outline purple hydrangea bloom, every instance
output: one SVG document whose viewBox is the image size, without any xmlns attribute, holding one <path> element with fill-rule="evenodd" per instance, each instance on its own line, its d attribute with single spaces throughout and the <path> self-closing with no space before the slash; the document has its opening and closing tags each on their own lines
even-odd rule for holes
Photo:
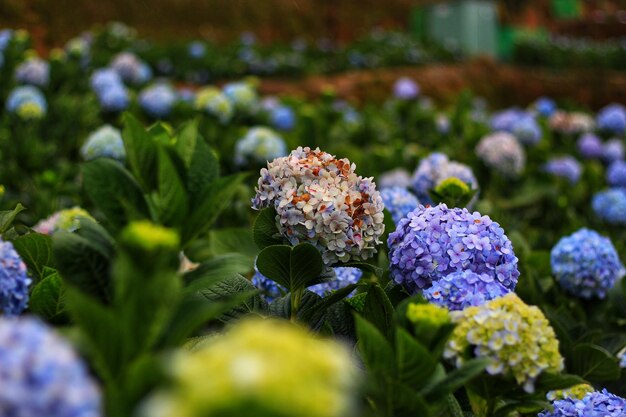
<svg viewBox="0 0 626 417">
<path fill-rule="evenodd" d="M 262 274 L 255 268 L 255 273 L 250 282 L 261 291 L 261 295 L 265 298 L 266 301 L 271 303 L 274 300 L 283 296 L 287 292 L 284 288 L 275 282 L 269 279 Z"/>
<path fill-rule="evenodd" d="M 396 98 L 403 100 L 410 100 L 414 99 L 418 97 L 420 93 L 420 88 L 418 84 L 410 78 L 406 77 L 402 77 L 396 81 L 393 87 L 393 93 Z"/>
<path fill-rule="evenodd" d="M 548 161 L 548 162 L 544 167 L 545 172 L 569 180 L 573 184 L 578 182 L 582 173 L 582 168 L 579 162 L 574 158 L 570 156 L 566 156 L 564 157 L 554 158 Z"/>
<path fill-rule="evenodd" d="M 122 52 L 115 56 L 111 62 L 110 66 L 116 71 L 123 80 L 126 83 L 134 85 L 140 85 L 150 80 L 152 76 L 152 71 L 150 67 L 133 53 L 127 52 Z"/>
<path fill-rule="evenodd" d="M 527 114 L 515 121 L 512 127 L 511 133 L 513 133 L 522 144 L 529 145 L 535 145 L 541 140 L 542 136 L 542 132 L 540 127 L 535 118 Z"/>
<path fill-rule="evenodd" d="M 143 110 L 149 115 L 154 118 L 162 118 L 169 115 L 177 99 L 176 93 L 169 85 L 163 84 L 157 84 L 144 89 L 140 94 L 139 99 L 139 103 Z"/>
<path fill-rule="evenodd" d="M 514 125 L 517 123 L 520 118 L 524 117 L 525 112 L 517 108 L 511 108 L 493 114 L 490 121 L 490 126 L 493 131 L 503 131 L 511 133 L 513 132 Z"/>
<path fill-rule="evenodd" d="M 271 120 L 272 124 L 275 128 L 279 130 L 286 131 L 293 129 L 295 125 L 295 115 L 293 111 L 290 107 L 286 106 L 281 106 L 272 110 L 271 115 Z"/>
<path fill-rule="evenodd" d="M 606 294 L 624 274 L 625 270 L 611 241 L 607 238 L 600 235 L 595 231 L 584 228 L 568 236 L 563 237 L 554 247 L 551 252 L 551 267 L 558 283 L 568 292 L 575 296 L 588 299 L 593 297 L 604 298 Z"/>
<path fill-rule="evenodd" d="M 400 221 L 395 232 L 390 234 L 388 241 L 391 277 L 396 282 L 405 286 L 411 293 L 430 288 L 434 282 L 453 272 L 466 270 L 480 274 L 487 274 L 506 288 L 514 289 L 520 274 L 517 267 L 518 259 L 514 254 L 512 244 L 499 224 L 477 212 L 472 213 L 464 208 L 448 208 L 444 203 L 433 207 L 420 206 Z"/>
<path fill-rule="evenodd" d="M 118 73 L 114 70 L 109 68 L 102 68 L 94 71 L 90 79 L 90 83 L 92 88 L 96 94 L 101 94 L 109 88 L 118 87 L 123 84 L 122 80 Z"/>
<path fill-rule="evenodd" d="M 478 189 L 478 183 L 470 167 L 461 163 L 454 161 L 450 161 L 446 155 L 442 153 L 435 152 L 430 154 L 429 156 L 421 160 L 412 178 L 411 183 L 412 188 L 416 193 L 420 201 L 424 204 L 432 204 L 433 202 L 427 192 L 436 187 L 440 182 L 451 177 L 455 177 L 466 183 L 473 190 Z"/>
<path fill-rule="evenodd" d="M 68 343 L 40 321 L 29 317 L 7 319 L 0 318 L 0 387 L 0 414 L 7 417 L 28 417 L 35 416 L 58 417 L 98 417 L 102 416 L 101 405 L 101 397 L 98 387 L 89 374 L 87 366 L 78 356 Z"/>
<path fill-rule="evenodd" d="M 535 109 L 540 115 L 545 117 L 549 117 L 557 110 L 557 106 L 555 101 L 547 97 L 540 97 L 534 104 Z"/>
<path fill-rule="evenodd" d="M 423 294 L 428 301 L 447 308 L 452 311 L 465 309 L 467 307 L 481 305 L 488 301 L 511 292 L 511 289 L 504 286 L 491 275 L 487 274 L 478 274 L 468 270 L 456 271 L 432 282 L 432 286 L 424 291 Z"/>
<path fill-rule="evenodd" d="M 614 188 L 596 193 L 593 197 L 592 202 L 592 208 L 597 216 L 609 224 L 622 225 L 626 225 L 626 188 Z"/>
<path fill-rule="evenodd" d="M 552 405 L 552 410 L 545 410 L 537 415 L 540 417 L 622 417 L 626 415 L 626 399 L 620 397 L 610 393 L 605 388 L 601 391 L 595 391 L 587 394 L 583 399 L 569 398 L 554 401 Z"/>
<path fill-rule="evenodd" d="M 40 58 L 34 57 L 25 61 L 16 68 L 15 73 L 15 78 L 19 83 L 33 85 L 40 87 L 44 87 L 48 85 L 49 79 L 49 66 L 48 62 Z"/>
<path fill-rule="evenodd" d="M 596 118 L 597 125 L 600 130 L 619 135 L 623 134 L 626 130 L 626 108 L 622 105 L 613 103 L 600 110 Z"/>
<path fill-rule="evenodd" d="M 125 110 L 130 105 L 130 98 L 127 90 L 125 86 L 120 84 L 121 85 L 115 85 L 103 90 L 98 96 L 99 103 L 103 111 L 115 113 Z"/>
<path fill-rule="evenodd" d="M 578 139 L 577 146 L 579 151 L 584 158 L 591 159 L 600 159 L 603 155 L 603 145 L 601 139 L 596 136 L 596 135 L 589 133 L 583 135 Z"/>
<path fill-rule="evenodd" d="M 408 189 L 400 187 L 389 187 L 381 190 L 381 196 L 386 209 L 390 212 L 395 225 L 410 212 L 417 208 L 419 204 L 418 200 Z"/>
<path fill-rule="evenodd" d="M 0 240 L 0 311 L 7 316 L 16 316 L 22 313 L 27 307 L 29 298 L 29 286 L 32 280 L 28 277 L 26 266 L 19 255 L 15 250 L 12 243 Z M 2 409 L 0 404 L 0 410 Z"/>
<path fill-rule="evenodd" d="M 625 156 L 626 151 L 623 144 L 621 140 L 617 139 L 611 139 L 606 142 L 603 147 L 602 159 L 608 164 L 618 160 L 623 160 Z"/>
<path fill-rule="evenodd" d="M 612 187 L 626 187 L 626 162 L 622 161 L 614 161 L 609 167 L 606 174 L 607 183 Z"/>
</svg>

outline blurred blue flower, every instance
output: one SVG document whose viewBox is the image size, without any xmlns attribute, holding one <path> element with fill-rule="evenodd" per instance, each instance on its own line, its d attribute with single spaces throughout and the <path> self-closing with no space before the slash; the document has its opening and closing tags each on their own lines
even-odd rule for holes
<svg viewBox="0 0 626 417">
<path fill-rule="evenodd" d="M 403 168 L 396 168 L 398 169 L 391 170 L 381 174 L 377 182 L 376 182 L 380 189 L 394 187 L 410 188 L 411 184 L 411 176 L 409 172 Z"/>
<path fill-rule="evenodd" d="M 395 98 L 402 100 L 412 100 L 418 97 L 420 93 L 420 87 L 415 81 L 410 78 L 406 77 L 402 77 L 397 80 L 394 84 L 393 89 L 393 94 Z"/>
<path fill-rule="evenodd" d="M 110 68 L 102 68 L 94 71 L 90 79 L 90 83 L 92 88 L 96 94 L 101 94 L 107 90 L 111 88 L 122 87 L 123 83 L 121 78 L 118 73 L 114 70 Z"/>
<path fill-rule="evenodd" d="M 408 189 L 400 187 L 389 187 L 381 189 L 380 193 L 385 207 L 390 212 L 395 225 L 410 212 L 417 208 L 419 204 L 418 200 Z"/>
<path fill-rule="evenodd" d="M 250 163 L 259 164 L 264 164 L 277 158 L 288 155 L 288 150 L 284 140 L 271 129 L 264 127 L 253 127 L 248 130 L 245 136 L 237 142 L 235 150 L 235 161 L 238 165 L 243 166 Z"/>
<path fill-rule="evenodd" d="M 49 66 L 48 62 L 40 58 L 32 57 L 20 64 L 15 71 L 15 77 L 18 83 L 32 85 L 40 87 L 46 87 L 49 82 Z"/>
<path fill-rule="evenodd" d="M 626 188 L 613 188 L 608 190 L 598 192 L 593 196 L 592 203 L 592 207 L 596 215 L 601 219 L 609 224 L 622 225 L 626 225 Z"/>
<path fill-rule="evenodd" d="M 206 52 L 206 45 L 203 43 L 199 41 L 193 41 L 195 42 L 191 42 L 188 46 L 188 52 L 189 56 L 195 59 L 199 59 L 205 56 Z"/>
<path fill-rule="evenodd" d="M 437 280 L 432 282 L 432 286 L 424 291 L 423 295 L 428 301 L 447 308 L 452 311 L 461 310 L 471 306 L 478 306 L 495 298 L 500 297 L 512 291 L 513 290 L 504 286 L 491 275 L 487 274 L 478 274 L 468 270 L 462 270 L 453 272 Z"/>
<path fill-rule="evenodd" d="M 617 139 L 611 139 L 606 142 L 603 147 L 602 159 L 608 164 L 618 160 L 624 160 L 625 155 L 626 151 L 623 144 L 621 140 Z"/>
<path fill-rule="evenodd" d="M 578 149 L 581 154 L 584 158 L 591 159 L 598 159 L 602 157 L 604 152 L 603 144 L 600 138 L 595 135 L 590 133 L 586 133 L 579 138 L 577 144 Z"/>
<path fill-rule="evenodd" d="M 4 30 L 0 30 L 0 52 L 4 51 L 8 46 L 10 42 L 13 37 L 13 30 L 9 29 L 2 29 Z"/>
<path fill-rule="evenodd" d="M 455 177 L 466 183 L 473 190 L 478 189 L 478 183 L 471 168 L 464 164 L 449 160 L 447 156 L 443 153 L 435 152 L 421 160 L 411 180 L 411 186 L 422 204 L 432 204 L 433 202 L 429 195 L 429 191 L 435 188 L 439 183 L 448 178 Z"/>
<path fill-rule="evenodd" d="M 552 271 L 558 283 L 568 292 L 575 296 L 588 299 L 594 297 L 605 298 L 606 294 L 624 274 L 625 270 L 611 241 L 607 238 L 600 235 L 595 231 L 584 228 L 568 236 L 563 237 L 553 248 L 551 252 L 551 265 Z"/>
<path fill-rule="evenodd" d="M 0 387 L 0 409 L 4 417 L 98 417 L 102 416 L 100 392 L 86 365 L 67 342 L 41 321 L 28 317 L 10 319 L 0 318 Z"/>
<path fill-rule="evenodd" d="M 622 417 L 626 415 L 626 399 L 622 398 L 610 393 L 605 388 L 601 391 L 596 391 L 589 393 L 582 399 L 572 398 L 568 398 L 557 400 L 552 403 L 553 410 L 545 410 L 537 415 L 540 417 Z"/>
<path fill-rule="evenodd" d="M 112 85 L 105 89 L 97 95 L 102 110 L 106 112 L 116 113 L 124 110 L 130 105 L 130 98 L 127 90 L 124 85 L 120 84 L 121 85 Z"/>
<path fill-rule="evenodd" d="M 518 108 L 511 108 L 494 113 L 491 117 L 490 122 L 490 126 L 493 131 L 502 131 L 512 133 L 515 123 L 527 113 Z"/>
<path fill-rule="evenodd" d="M 546 97 L 540 97 L 534 104 L 535 109 L 541 116 L 545 117 L 549 117 L 557 110 L 557 106 L 554 100 L 550 98 Z"/>
<path fill-rule="evenodd" d="M 582 168 L 579 162 L 574 158 L 570 156 L 551 158 L 544 166 L 544 171 L 555 176 L 564 178 L 568 180 L 573 184 L 578 182 L 582 173 Z"/>
<path fill-rule="evenodd" d="M 112 59 L 110 66 L 112 68 L 117 72 L 124 82 L 133 85 L 138 85 L 143 84 L 150 80 L 152 76 L 152 72 L 151 68 L 134 54 L 129 52 L 121 52 Z"/>
<path fill-rule="evenodd" d="M 235 82 L 224 85 L 223 92 L 227 98 L 231 101 L 236 110 L 243 112 L 245 114 L 253 113 L 256 109 L 258 105 L 258 95 L 254 88 L 246 82 Z"/>
<path fill-rule="evenodd" d="M 511 133 L 513 133 L 522 144 L 529 145 L 535 145 L 541 140 L 542 136 L 542 132 L 540 127 L 535 118 L 527 114 L 516 120 L 513 124 Z"/>
<path fill-rule="evenodd" d="M 25 120 L 31 120 L 43 118 L 47 111 L 47 103 L 43 94 L 35 86 L 20 86 L 12 90 L 9 95 L 6 102 L 6 108 L 9 113 L 13 113 Z"/>
<path fill-rule="evenodd" d="M 284 131 L 288 131 L 294 128 L 296 122 L 295 118 L 295 114 L 291 108 L 287 106 L 281 106 L 272 110 L 271 116 L 271 120 L 272 124 L 276 129 Z"/>
<path fill-rule="evenodd" d="M 114 159 L 122 162 L 125 160 L 126 154 L 124 144 L 119 130 L 109 125 L 104 125 L 94 132 L 91 133 L 81 148 L 80 153 L 84 160 L 88 161 L 103 157 Z"/>
<path fill-rule="evenodd" d="M 597 116 L 596 122 L 599 129 L 617 135 L 622 135 L 626 130 L 626 109 L 623 105 L 614 103 L 607 106 L 600 110 Z"/>
<path fill-rule="evenodd" d="M 28 276 L 26 266 L 22 259 L 15 250 L 11 242 L 7 242 L 0 239 L 0 312 L 8 316 L 17 316 L 25 310 L 28 304 L 29 296 L 29 287 L 32 281 Z M 0 401 L 0 411 L 2 408 Z"/>
<path fill-rule="evenodd" d="M 517 267 L 518 259 L 514 254 L 512 244 L 498 223 L 493 222 L 488 216 L 484 216 L 477 212 L 471 213 L 465 208 L 448 208 L 444 203 L 433 207 L 420 206 L 409 214 L 398 223 L 396 231 L 392 232 L 388 239 L 391 278 L 397 283 L 402 285 L 411 293 L 416 293 L 431 287 L 434 282 L 453 272 L 466 270 L 480 274 L 487 274 L 508 289 L 514 289 L 520 274 Z"/>
<path fill-rule="evenodd" d="M 169 115 L 177 99 L 176 93 L 169 85 L 163 84 L 155 84 L 144 89 L 139 96 L 139 103 L 142 109 L 150 116 L 154 118 L 163 118 Z"/>
<path fill-rule="evenodd" d="M 626 188 L 626 162 L 620 160 L 614 162 L 608 167 L 606 175 L 607 183 L 612 187 L 622 187 Z"/>
</svg>

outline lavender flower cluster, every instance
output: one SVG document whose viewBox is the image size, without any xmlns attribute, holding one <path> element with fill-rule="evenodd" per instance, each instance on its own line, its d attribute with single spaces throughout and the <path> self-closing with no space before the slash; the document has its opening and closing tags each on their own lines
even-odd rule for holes
<svg viewBox="0 0 626 417">
<path fill-rule="evenodd" d="M 530 113 L 513 107 L 512 109 L 504 110 L 493 115 L 490 122 L 491 129 L 495 132 L 505 132 L 513 134 L 523 145 L 535 145 L 541 140 L 542 134 L 541 129 L 534 116 Z"/>
<path fill-rule="evenodd" d="M 609 186 L 614 187 L 626 187 L 626 162 L 619 160 L 612 163 L 608 168 L 606 174 L 606 179 Z"/>
<path fill-rule="evenodd" d="M 566 398 L 552 402 L 552 410 L 545 410 L 537 415 L 540 417 L 623 417 L 626 413 L 626 399 L 610 393 L 605 388 L 601 391 L 590 392 L 581 399 L 573 398 Z"/>
<path fill-rule="evenodd" d="M 414 173 L 411 182 L 411 186 L 416 193 L 419 201 L 425 204 L 432 204 L 433 202 L 428 193 L 432 189 L 438 185 L 444 180 L 450 178 L 455 177 L 466 183 L 472 190 L 478 189 L 478 183 L 470 167 L 461 163 L 449 160 L 446 154 L 435 152 L 422 160 Z"/>
<path fill-rule="evenodd" d="M 570 183 L 575 184 L 578 182 L 582 174 L 582 168 L 579 162 L 574 158 L 570 156 L 551 158 L 545 165 L 544 168 L 545 172 L 551 175 L 567 179 Z"/>
<path fill-rule="evenodd" d="M 400 221 L 395 232 L 390 234 L 388 241 L 391 277 L 396 283 L 404 285 L 412 294 L 430 288 L 434 282 L 453 272 L 466 270 L 479 274 L 486 274 L 508 289 L 514 289 L 520 274 L 517 267 L 518 259 L 514 254 L 511 242 L 497 223 L 477 212 L 472 213 L 463 208 L 448 208 L 444 203 L 434 207 L 419 207 Z"/>
<path fill-rule="evenodd" d="M 503 296 L 512 291 L 503 285 L 491 275 L 482 273 L 478 274 L 468 270 L 462 270 L 453 272 L 433 282 L 431 287 L 423 291 L 423 295 L 428 301 L 453 311 L 460 310 L 473 306 L 479 306 L 490 300 Z"/>
<path fill-rule="evenodd" d="M 321 252 L 326 265 L 331 265 L 339 261 L 346 262 L 352 259 L 368 259 L 376 253 L 376 247 L 384 231 L 384 207 L 381 196 L 371 178 L 362 178 L 355 173 L 356 166 L 347 159 L 337 159 L 332 155 L 317 149 L 299 147 L 287 156 L 275 159 L 262 169 L 252 207 L 258 209 L 273 207 L 277 210 L 276 224 L 281 235 L 294 245 L 303 242 L 310 242 Z"/>
<path fill-rule="evenodd" d="M 58 417 L 101 417 L 101 397 L 98 387 L 89 374 L 87 367 L 67 342 L 58 336 L 43 323 L 33 318 L 24 317 L 17 319 L 0 319 L 0 387 L 0 414 L 9 417 L 26 417 L 35 416 Z"/>
<path fill-rule="evenodd" d="M 626 107 L 620 104 L 613 103 L 605 107 L 599 111 L 596 120 L 598 129 L 617 135 L 622 135 L 626 130 Z"/>
<path fill-rule="evenodd" d="M 402 77 L 397 80 L 394 84 L 393 89 L 393 94 L 395 98 L 402 100 L 412 100 L 418 97 L 420 93 L 420 88 L 418 84 L 410 78 L 406 77 Z"/>
<path fill-rule="evenodd" d="M 609 224 L 620 225 L 626 225 L 626 188 L 613 188 L 607 190 L 601 191 L 595 194 L 592 199 L 592 207 L 595 214 L 601 219 Z"/>
<path fill-rule="evenodd" d="M 106 68 L 95 70 L 90 79 L 91 86 L 97 97 L 103 111 L 116 113 L 125 110 L 128 106 L 130 102 L 129 94 L 120 76 L 114 69 Z"/>
<path fill-rule="evenodd" d="M 410 191 L 405 188 L 399 187 L 391 187 L 387 188 L 383 188 L 380 193 L 385 207 L 391 214 L 394 223 L 396 224 L 410 212 L 417 208 L 419 204 L 418 200 Z"/>
<path fill-rule="evenodd" d="M 20 64 L 15 71 L 15 78 L 18 83 L 32 85 L 39 87 L 46 87 L 49 82 L 49 65 L 47 61 L 37 57 L 31 57 Z"/>
<path fill-rule="evenodd" d="M 149 65 L 134 54 L 129 52 L 121 52 L 114 57 L 109 66 L 118 73 L 118 74 L 125 83 L 133 85 L 140 85 L 145 83 L 152 78 L 152 71 Z"/>
<path fill-rule="evenodd" d="M 524 149 L 515 137 L 508 133 L 504 132 L 498 132 L 486 136 L 481 139 L 476 148 L 476 154 L 488 167 L 492 168 L 504 176 L 515 177 L 521 174 L 525 166 L 526 156 Z"/>
<path fill-rule="evenodd" d="M 568 236 L 563 237 L 551 251 L 551 264 L 552 270 L 559 284 L 567 291 L 576 296 L 587 299 L 595 297 L 604 298 L 606 294 L 624 274 L 625 270 L 611 241 L 607 238 L 600 235 L 595 231 L 583 228 Z"/>
<path fill-rule="evenodd" d="M 29 287 L 32 281 L 28 276 L 26 266 L 22 259 L 13 247 L 12 243 L 0 240 L 0 312 L 8 316 L 16 316 L 22 313 L 27 307 L 29 298 Z"/>
</svg>

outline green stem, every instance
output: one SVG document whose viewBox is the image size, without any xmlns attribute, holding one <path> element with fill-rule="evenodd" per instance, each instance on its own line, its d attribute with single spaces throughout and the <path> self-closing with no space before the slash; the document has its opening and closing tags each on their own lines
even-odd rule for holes
<svg viewBox="0 0 626 417">
<path fill-rule="evenodd" d="M 300 289 L 298 290 L 292 291 L 290 296 L 291 304 L 291 321 L 295 323 L 297 319 L 297 315 L 301 302 L 304 289 Z"/>
</svg>

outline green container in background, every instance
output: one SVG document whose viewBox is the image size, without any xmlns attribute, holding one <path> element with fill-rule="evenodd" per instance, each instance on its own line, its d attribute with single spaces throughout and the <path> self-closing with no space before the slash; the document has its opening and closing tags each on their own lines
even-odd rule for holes
<svg viewBox="0 0 626 417">
<path fill-rule="evenodd" d="M 581 16 L 582 12 L 582 5 L 580 0 L 552 0 L 552 9 L 553 13 L 556 18 L 565 20 L 570 19 L 575 19 Z"/>
<path fill-rule="evenodd" d="M 497 38 L 497 26 L 498 18 L 496 6 L 496 2 L 491 0 L 458 0 L 424 6 L 421 8 L 422 12 L 415 12 L 413 16 L 412 27 L 416 35 L 425 37 L 430 40 L 452 48 L 459 49 L 469 55 L 483 55 L 496 56 L 498 51 Z"/>
<path fill-rule="evenodd" d="M 508 59 L 512 57 L 515 45 L 517 41 L 524 39 L 543 40 L 547 40 L 549 36 L 549 32 L 544 28 L 531 28 L 511 26 L 504 26 L 499 30 L 498 39 L 498 55 L 504 59 Z"/>
</svg>

